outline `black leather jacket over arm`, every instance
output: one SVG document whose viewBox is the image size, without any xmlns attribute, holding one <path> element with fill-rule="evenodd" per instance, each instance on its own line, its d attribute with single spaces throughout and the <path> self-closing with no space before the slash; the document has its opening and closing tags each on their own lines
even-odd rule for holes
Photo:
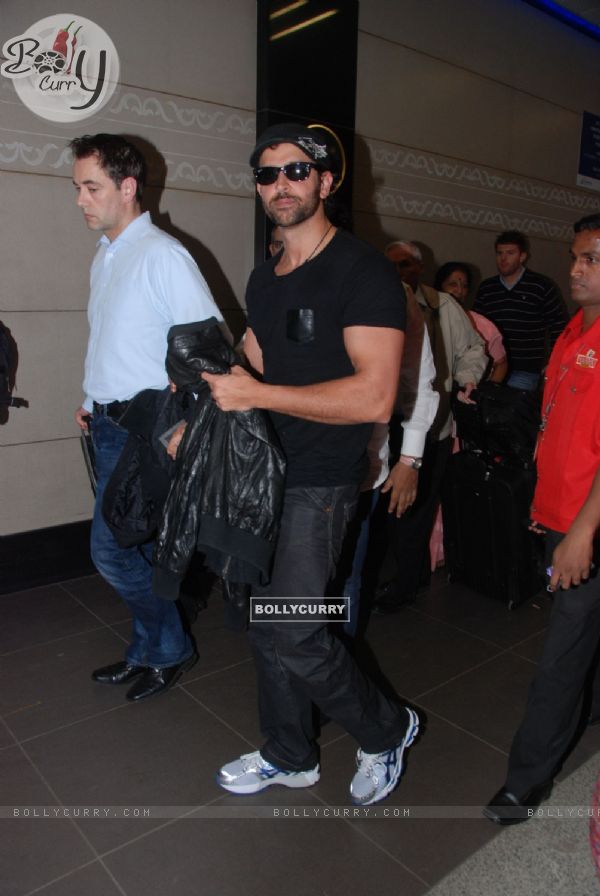
<svg viewBox="0 0 600 896">
<path fill-rule="evenodd" d="M 219 576 L 231 582 L 259 583 L 268 581 L 272 557 L 277 539 L 285 476 L 285 460 L 268 415 L 259 409 L 242 412 L 222 412 L 213 401 L 208 385 L 199 377 L 202 372 L 225 374 L 239 359 L 223 335 L 215 319 L 203 322 L 172 327 L 168 337 L 167 369 L 170 379 L 180 388 L 194 393 L 196 399 L 191 403 L 186 431 L 178 450 L 174 479 L 164 509 L 154 555 L 154 591 L 162 597 L 173 599 L 178 596 L 179 584 L 195 551 L 204 552 L 206 565 Z"/>
</svg>

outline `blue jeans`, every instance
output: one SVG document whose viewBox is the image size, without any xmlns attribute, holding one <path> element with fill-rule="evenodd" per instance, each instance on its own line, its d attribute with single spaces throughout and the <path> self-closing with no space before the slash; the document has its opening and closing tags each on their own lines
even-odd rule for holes
<svg viewBox="0 0 600 896">
<path fill-rule="evenodd" d="M 91 553 L 94 564 L 105 580 L 116 590 L 127 605 L 133 617 L 132 639 L 126 654 L 126 661 L 134 665 L 146 665 L 158 668 L 164 668 L 184 662 L 193 652 L 191 640 L 184 630 L 175 602 L 161 599 L 151 591 L 152 571 L 151 561 L 153 545 L 147 544 L 140 547 L 120 548 L 104 520 L 101 509 L 104 490 L 128 437 L 128 433 L 109 417 L 95 413 L 92 420 L 91 429 L 96 458 L 97 476 L 97 492 L 91 532 Z"/>
<path fill-rule="evenodd" d="M 251 623 L 249 631 L 258 677 L 260 724 L 267 741 L 259 752 L 268 762 L 287 770 L 312 769 L 318 762 L 312 707 L 312 702 L 356 739 L 365 751 L 375 753 L 390 749 L 401 741 L 407 725 L 406 713 L 385 696 L 360 671 L 341 641 L 331 633 L 326 622 L 316 621 L 264 621 Z M 255 596 L 321 597 L 334 573 L 347 525 L 356 508 L 357 486 L 291 488 L 286 491 L 270 585 L 252 590 Z"/>
<path fill-rule="evenodd" d="M 540 374 L 528 371 L 517 370 L 513 370 L 505 384 L 511 387 L 517 389 L 529 391 L 534 391 L 538 387 L 540 379 Z"/>
</svg>

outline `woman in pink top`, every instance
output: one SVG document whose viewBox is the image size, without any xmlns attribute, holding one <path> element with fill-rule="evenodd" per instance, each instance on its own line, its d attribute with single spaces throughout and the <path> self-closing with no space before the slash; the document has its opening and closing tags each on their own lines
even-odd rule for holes
<svg viewBox="0 0 600 896">
<path fill-rule="evenodd" d="M 465 309 L 474 327 L 485 341 L 487 352 L 492 362 L 492 369 L 488 379 L 495 382 L 502 382 L 506 375 L 508 367 L 506 353 L 500 332 L 492 322 L 481 314 Z M 439 268 L 434 281 L 434 288 L 451 295 L 463 306 L 468 296 L 471 285 L 471 271 L 467 264 L 460 262 L 448 262 Z"/>
</svg>

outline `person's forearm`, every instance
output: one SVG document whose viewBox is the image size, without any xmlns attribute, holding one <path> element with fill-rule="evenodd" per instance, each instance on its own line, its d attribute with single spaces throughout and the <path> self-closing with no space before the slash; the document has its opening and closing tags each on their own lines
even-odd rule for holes
<svg viewBox="0 0 600 896">
<path fill-rule="evenodd" d="M 333 424 L 351 424 L 377 422 L 386 423 L 390 418 L 393 408 L 395 396 L 392 390 L 378 386 L 359 373 L 345 378 L 304 386 L 287 386 L 266 384 L 257 382 L 256 399 L 255 407 L 302 418 L 314 422 Z"/>
<path fill-rule="evenodd" d="M 508 363 L 506 358 L 494 363 L 492 372 L 489 378 L 491 382 L 500 383 L 504 380 L 507 374 L 508 370 Z"/>
</svg>

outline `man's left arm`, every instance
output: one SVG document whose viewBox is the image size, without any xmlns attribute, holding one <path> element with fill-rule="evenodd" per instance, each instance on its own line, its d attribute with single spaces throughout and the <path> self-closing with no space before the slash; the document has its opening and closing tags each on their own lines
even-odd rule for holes
<svg viewBox="0 0 600 896">
<path fill-rule="evenodd" d="M 554 590 L 560 585 L 564 590 L 589 578 L 593 560 L 593 544 L 595 535 L 600 523 L 600 466 L 596 473 L 588 496 L 568 531 L 553 553 L 552 564 L 552 573 L 549 584 L 549 589 Z"/>
<path fill-rule="evenodd" d="M 229 375 L 202 374 L 203 378 L 209 383 L 215 403 L 224 411 L 241 411 L 257 408 L 285 414 L 320 423 L 335 424 L 352 424 L 372 422 L 387 422 L 391 416 L 396 396 L 404 338 L 404 333 L 400 330 L 385 327 L 349 326 L 344 329 L 344 345 L 355 372 L 349 376 L 307 386 L 273 385 L 258 381 L 241 367 L 233 367 Z"/>
</svg>

